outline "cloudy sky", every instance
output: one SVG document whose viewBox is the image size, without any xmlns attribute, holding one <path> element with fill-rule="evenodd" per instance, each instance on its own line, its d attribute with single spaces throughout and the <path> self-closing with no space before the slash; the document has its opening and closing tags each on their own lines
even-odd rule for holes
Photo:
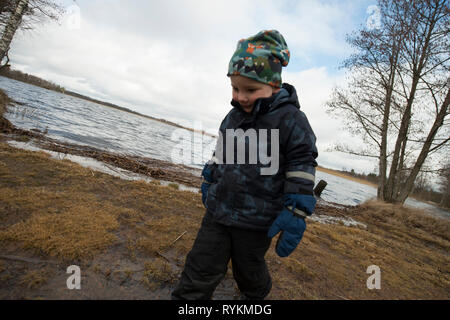
<svg viewBox="0 0 450 320">
<path fill-rule="evenodd" d="M 41 25 L 31 32 L 19 32 L 12 43 L 10 57 L 13 68 L 47 79 L 79 93 L 117 104 L 147 115 L 163 118 L 191 127 L 199 120 L 206 131 L 216 134 L 221 121 L 231 108 L 231 85 L 226 75 L 228 63 L 239 39 L 253 35 L 264 29 L 276 29 L 284 35 L 291 52 L 291 61 L 283 71 L 282 79 L 296 87 L 302 109 L 306 114 L 317 137 L 320 165 L 331 168 L 373 172 L 376 163 L 339 153 L 325 151 L 337 142 L 359 143 L 358 139 L 352 138 L 342 129 L 342 124 L 326 114 L 324 104 L 329 97 L 333 86 L 344 83 L 344 71 L 337 67 L 352 51 L 345 41 L 345 35 L 367 25 L 372 15 L 370 8 L 376 0 L 319 1 L 311 0 L 245 1 L 223 0 L 173 0 L 157 1 L 135 0 L 60 0 L 67 11 L 60 21 Z"/>
</svg>

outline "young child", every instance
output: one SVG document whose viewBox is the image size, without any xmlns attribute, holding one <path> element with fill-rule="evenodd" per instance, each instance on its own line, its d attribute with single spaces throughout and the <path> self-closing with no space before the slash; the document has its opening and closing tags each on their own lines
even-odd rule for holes
<svg viewBox="0 0 450 320">
<path fill-rule="evenodd" d="M 232 88 L 232 109 L 223 120 L 219 130 L 221 137 L 227 137 L 231 129 L 257 133 L 266 128 L 271 137 L 259 134 L 256 148 L 252 148 L 250 138 L 245 141 L 245 163 L 237 162 L 235 143 L 226 139 L 219 139 L 221 146 L 217 148 L 212 160 L 207 163 L 203 169 L 202 200 L 207 209 L 192 249 L 186 259 L 185 266 L 178 285 L 172 294 L 172 299 L 210 299 L 216 287 L 226 274 L 228 263 L 231 258 L 233 275 L 244 299 L 263 299 L 269 294 L 272 284 L 264 256 L 270 246 L 272 238 L 281 231 L 276 247 L 277 254 L 281 257 L 286 257 L 297 247 L 306 228 L 305 217 L 313 213 L 316 202 L 313 193 L 317 152 L 314 134 L 305 115 L 300 109 L 295 87 L 281 81 L 282 66 L 287 66 L 291 54 L 283 37 L 277 30 L 260 31 L 254 36 L 239 41 L 237 48 L 230 61 L 227 75 L 230 79 Z M 257 164 L 246 161 L 263 147 L 271 151 L 271 159 L 277 158 L 279 166 L 274 174 L 262 174 L 262 170 L 268 167 L 267 162 L 262 165 L 259 153 Z M 274 141 L 273 136 L 279 139 Z"/>
</svg>

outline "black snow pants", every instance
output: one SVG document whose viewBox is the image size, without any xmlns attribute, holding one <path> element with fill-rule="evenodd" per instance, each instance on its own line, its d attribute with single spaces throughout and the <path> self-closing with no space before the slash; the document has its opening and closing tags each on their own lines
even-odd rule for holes
<svg viewBox="0 0 450 320">
<path fill-rule="evenodd" d="M 234 227 L 229 227 L 218 223 L 213 220 L 211 213 L 207 211 L 204 217 L 196 239 L 192 248 L 187 256 L 183 272 L 177 287 L 172 293 L 172 299 L 201 300 L 210 300 L 215 289 L 226 274 L 229 260 L 231 259 L 233 275 L 239 289 L 246 299 L 263 300 L 271 290 L 272 282 L 264 257 L 270 245 L 271 241 L 266 232 L 247 230 Z"/>
</svg>

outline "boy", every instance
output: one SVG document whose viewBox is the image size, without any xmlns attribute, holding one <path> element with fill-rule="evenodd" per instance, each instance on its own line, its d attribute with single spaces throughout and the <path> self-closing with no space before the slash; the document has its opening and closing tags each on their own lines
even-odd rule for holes
<svg viewBox="0 0 450 320">
<path fill-rule="evenodd" d="M 210 299 L 215 289 L 226 273 L 228 263 L 231 258 L 233 275 L 244 299 L 264 299 L 270 291 L 272 283 L 264 257 L 273 237 L 281 231 L 276 247 L 277 255 L 287 257 L 298 245 L 306 228 L 305 217 L 313 213 L 316 201 L 313 192 L 317 152 L 314 134 L 304 113 L 300 111 L 300 107 L 294 87 L 281 81 L 281 69 L 288 64 L 290 55 L 287 45 L 282 35 L 277 30 L 268 30 L 238 42 L 237 48 L 230 61 L 228 73 L 232 87 L 232 109 L 222 122 L 219 130 L 221 138 L 218 143 L 213 159 L 206 164 L 203 170 L 202 199 L 207 210 L 192 249 L 188 255 L 178 286 L 172 293 L 172 299 Z M 271 174 L 263 174 L 268 162 L 262 160 L 261 151 L 270 150 L 272 161 L 276 160 L 279 167 Z M 239 154 L 239 147 L 235 147 L 235 134 L 230 141 L 230 134 L 238 131 L 245 132 L 245 155 Z M 252 140 L 249 131 L 257 138 Z M 266 135 L 262 131 L 270 133 L 270 138 Z M 248 159 L 259 159 L 256 163 Z M 242 163 L 243 156 L 247 162 Z"/>
</svg>

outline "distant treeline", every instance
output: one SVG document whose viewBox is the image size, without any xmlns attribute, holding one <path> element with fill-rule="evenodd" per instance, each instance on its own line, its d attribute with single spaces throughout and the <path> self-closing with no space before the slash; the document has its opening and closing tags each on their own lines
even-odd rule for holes
<svg viewBox="0 0 450 320">
<path fill-rule="evenodd" d="M 426 201 L 434 202 L 441 207 L 446 208 L 450 208 L 450 197 L 446 196 L 442 193 L 434 190 L 428 185 L 418 186 L 420 185 L 415 184 L 415 188 L 411 194 L 411 196 L 419 200 Z M 371 182 L 371 183 L 378 184 L 379 179 L 378 175 L 374 173 L 370 173 L 366 175 L 365 173 L 359 174 L 354 171 L 352 168 L 351 171 L 339 170 L 335 170 L 341 173 Z"/>
<path fill-rule="evenodd" d="M 195 131 L 191 128 L 185 127 L 175 123 L 167 120 L 146 115 L 136 112 L 127 108 L 123 107 L 107 102 L 102 101 L 86 96 L 80 94 L 66 89 L 54 83 L 26 73 L 24 73 L 18 70 L 12 70 L 9 66 L 5 66 L 7 67 L 0 68 L 0 76 L 8 77 L 9 78 L 37 86 L 50 90 L 56 91 L 64 94 L 72 96 L 89 101 L 102 105 L 120 110 L 134 114 L 154 120 L 173 126 L 191 131 Z M 214 135 L 209 134 L 202 130 L 201 133 L 214 137 Z"/>
<path fill-rule="evenodd" d="M 374 184 L 378 184 L 378 175 L 374 173 L 370 173 L 366 175 L 365 173 L 360 174 L 355 172 L 354 169 L 351 169 L 351 171 L 346 171 L 344 167 L 344 170 L 334 170 L 341 173 L 347 175 L 361 179 L 368 181 Z"/>
<path fill-rule="evenodd" d="M 11 70 L 9 66 L 4 66 L 6 67 L 0 68 L 0 75 L 6 77 L 31 84 L 51 90 L 60 92 L 64 92 L 64 88 L 54 83 L 26 73 L 16 70 Z"/>
<path fill-rule="evenodd" d="M 110 103 L 91 98 L 66 89 L 54 83 L 26 73 L 24 73 L 18 70 L 12 70 L 8 67 L 0 69 L 0 75 L 16 80 L 58 92 L 69 95 L 103 105 L 117 109 L 127 112 L 151 118 L 155 120 L 162 121 L 159 119 L 148 116 L 143 115 L 129 109 Z"/>
</svg>

